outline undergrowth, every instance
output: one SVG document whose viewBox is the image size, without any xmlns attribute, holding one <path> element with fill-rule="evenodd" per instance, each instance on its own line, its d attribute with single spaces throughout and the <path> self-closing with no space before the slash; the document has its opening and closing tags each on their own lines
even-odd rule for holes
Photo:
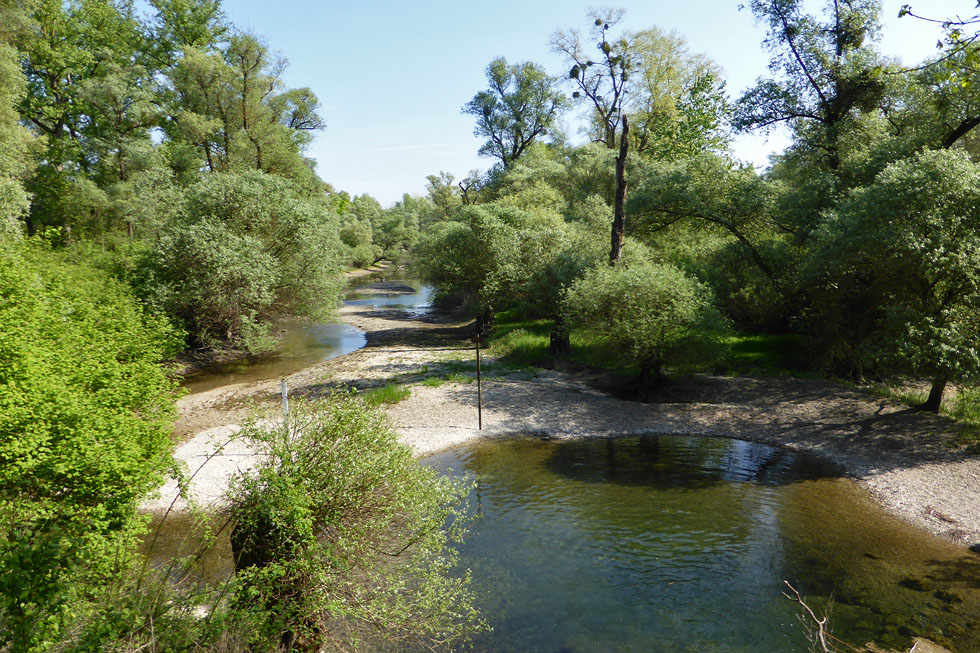
<svg viewBox="0 0 980 653">
<path fill-rule="evenodd" d="M 362 392 L 361 397 L 368 406 L 374 407 L 386 404 L 393 404 L 398 403 L 406 399 L 411 395 L 411 389 L 407 386 L 394 383 L 389 383 L 384 386 Z"/>
</svg>

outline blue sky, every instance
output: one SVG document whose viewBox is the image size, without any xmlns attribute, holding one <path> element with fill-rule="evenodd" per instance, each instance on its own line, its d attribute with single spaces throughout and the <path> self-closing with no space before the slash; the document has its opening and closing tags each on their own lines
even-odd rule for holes
<svg viewBox="0 0 980 653">
<path fill-rule="evenodd" d="M 225 0 L 224 9 L 237 27 L 254 33 L 291 62 L 285 78 L 288 86 L 309 86 L 319 96 L 327 126 L 309 149 L 322 179 L 352 194 L 369 193 L 387 206 L 406 193 L 424 194 L 425 175 L 446 171 L 461 179 L 471 168 L 485 170 L 493 161 L 476 155 L 482 141 L 473 135 L 473 118 L 460 114 L 461 107 L 486 85 L 484 69 L 494 57 L 503 56 L 513 63 L 531 59 L 556 74 L 566 66 L 548 48 L 549 38 L 556 29 L 587 28 L 586 12 L 594 3 L 571 0 L 499 0 L 495 2 L 449 1 L 337 0 Z M 633 30 L 656 26 L 683 34 L 693 52 L 704 52 L 724 68 L 730 94 L 734 97 L 765 73 L 768 57 L 760 46 L 764 33 L 747 10 L 738 11 L 739 0 L 633 1 L 609 3 L 627 9 L 623 25 Z M 910 18 L 896 19 L 900 6 L 909 1 L 918 12 L 944 16 L 960 12 L 970 15 L 975 0 L 883 0 L 883 51 L 911 65 L 934 53 L 938 29 Z M 740 137 L 735 154 L 758 165 L 786 144 L 785 137 L 775 135 L 767 140 L 760 136 Z M 815 10 L 822 1 L 812 0 Z"/>
</svg>

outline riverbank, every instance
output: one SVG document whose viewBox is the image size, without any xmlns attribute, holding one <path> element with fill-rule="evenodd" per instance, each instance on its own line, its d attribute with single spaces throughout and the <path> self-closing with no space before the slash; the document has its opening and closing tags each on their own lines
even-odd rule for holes
<svg viewBox="0 0 980 653">
<path fill-rule="evenodd" d="M 366 348 L 310 367 L 286 378 L 291 394 L 318 397 L 342 385 L 364 389 L 392 382 L 411 385 L 411 397 L 387 409 L 397 432 L 421 456 L 481 438 L 495 438 L 521 432 L 559 439 L 666 433 L 735 438 L 815 453 L 830 459 L 866 488 L 885 509 L 912 524 L 965 546 L 980 546 L 980 457 L 958 442 L 958 427 L 952 422 L 850 387 L 807 379 L 696 376 L 676 388 L 671 402 L 646 404 L 621 400 L 593 388 L 581 377 L 549 370 L 502 371 L 498 366 L 485 376 L 483 388 L 483 431 L 477 429 L 476 389 L 456 359 L 472 360 L 469 325 L 447 316 L 407 314 L 403 311 L 351 306 L 341 309 L 340 319 L 367 332 Z M 229 476 L 254 464 L 254 456 L 237 440 L 215 455 L 219 444 L 232 438 L 242 420 L 255 408 L 274 410 L 280 401 L 279 380 L 227 386 L 184 397 L 178 403 L 180 416 L 174 431 L 183 443 L 176 452 L 192 472 L 207 460 L 190 488 L 203 505 L 219 499 Z M 169 486 L 147 508 L 160 511 L 169 506 L 177 487 Z M 444 378 L 448 371 L 453 381 L 422 386 L 425 378 Z"/>
</svg>

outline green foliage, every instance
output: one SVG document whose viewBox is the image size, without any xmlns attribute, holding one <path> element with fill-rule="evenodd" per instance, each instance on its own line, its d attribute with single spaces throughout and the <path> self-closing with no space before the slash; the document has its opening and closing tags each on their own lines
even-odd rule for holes
<svg viewBox="0 0 980 653">
<path fill-rule="evenodd" d="M 0 38 L 0 241 L 21 235 L 20 220 L 29 210 L 29 198 L 21 182 L 34 168 L 33 154 L 38 144 L 27 129 L 19 124 L 19 115 L 15 108 L 25 94 L 26 82 L 18 64 L 18 52 Z M 0 21 L 10 25 L 14 20 L 13 9 L 0 5 Z"/>
<path fill-rule="evenodd" d="M 725 331 L 725 321 L 713 306 L 707 288 L 668 264 L 641 263 L 611 267 L 597 267 L 570 287 L 566 297 L 565 308 L 570 324 L 582 326 L 606 338 L 619 350 L 622 360 L 641 365 L 641 376 L 652 375 L 655 382 L 664 365 L 682 366 L 716 359 L 721 352 L 720 337 Z"/>
<path fill-rule="evenodd" d="M 0 641 L 18 650 L 43 649 L 66 635 L 61 630 L 91 610 L 101 591 L 125 563 L 144 525 L 136 510 L 143 498 L 160 483 L 170 461 L 169 425 L 174 415 L 173 383 L 158 362 L 174 353 L 178 338 L 167 322 L 141 309 L 123 285 L 86 266 L 68 263 L 35 241 L 26 246 L 0 249 L 0 392 L 0 569 Z"/>
<path fill-rule="evenodd" d="M 160 237 L 145 257 L 139 283 L 148 302 L 183 320 L 198 343 L 211 344 L 223 340 L 254 347 L 264 332 L 263 323 L 271 316 L 287 312 L 321 319 L 334 308 L 341 283 L 342 254 L 333 219 L 322 205 L 299 197 L 294 186 L 285 179 L 255 171 L 237 174 L 229 173 L 210 175 L 188 190 L 185 213 L 162 228 Z"/>
<path fill-rule="evenodd" d="M 777 77 L 761 80 L 737 101 L 735 123 L 737 129 L 760 128 L 769 129 L 778 124 L 786 124 L 793 129 L 798 140 L 796 147 L 803 147 L 813 154 L 811 164 L 836 170 L 842 161 L 841 137 L 849 131 L 861 129 L 861 113 L 874 111 L 880 104 L 886 88 L 882 62 L 873 45 L 878 29 L 879 1 L 862 0 L 834 4 L 835 12 L 828 11 L 823 21 L 804 12 L 803 3 L 798 0 L 752 0 L 749 5 L 755 15 L 769 26 L 765 44 L 773 54 L 769 68 Z"/>
<path fill-rule="evenodd" d="M 871 186 L 856 191 L 821 235 L 821 248 L 815 251 L 814 265 L 821 273 L 816 302 L 828 341 L 824 348 L 844 362 L 881 371 L 918 374 L 965 381 L 980 376 L 980 266 L 980 210 L 980 168 L 961 153 L 946 151 L 926 152 L 887 167 Z"/>
<path fill-rule="evenodd" d="M 449 173 L 442 171 L 437 175 L 428 175 L 426 186 L 429 201 L 433 208 L 432 214 L 429 220 L 435 222 L 455 219 L 455 214 L 463 204 L 460 190 L 458 186 L 454 184 L 454 176 Z"/>
<path fill-rule="evenodd" d="M 365 267 L 376 261 L 375 250 L 373 246 L 372 229 L 370 223 L 366 220 L 361 220 L 352 215 L 345 215 L 339 230 L 340 241 L 347 247 L 346 260 L 355 267 Z"/>
<path fill-rule="evenodd" d="M 421 275 L 444 290 L 467 293 L 476 297 L 482 307 L 497 308 L 508 302 L 523 302 L 536 305 L 545 313 L 554 312 L 561 286 L 592 264 L 588 239 L 581 231 L 565 225 L 558 215 L 546 211 L 532 212 L 499 201 L 488 204 L 465 207 L 458 212 L 459 221 L 439 224 L 429 229 L 415 250 Z"/>
<path fill-rule="evenodd" d="M 727 354 L 724 361 L 726 371 L 736 374 L 767 375 L 777 375 L 808 371 L 805 362 L 807 358 L 804 338 L 798 334 L 735 334 L 724 339 L 727 346 Z"/>
<path fill-rule="evenodd" d="M 730 107 L 724 91 L 724 83 L 718 66 L 704 55 L 688 53 L 686 40 L 676 32 L 665 33 L 655 27 L 635 33 L 633 46 L 641 55 L 640 79 L 630 103 L 631 140 L 635 150 L 645 156 L 660 160 L 677 159 L 708 151 L 722 151 L 727 149 L 728 139 L 726 129 Z"/>
<path fill-rule="evenodd" d="M 374 407 L 384 404 L 394 404 L 403 401 L 411 396 L 411 389 L 406 386 L 393 383 L 389 383 L 384 386 L 363 392 L 361 396 L 366 405 Z"/>
<path fill-rule="evenodd" d="M 359 639 L 430 644 L 462 641 L 482 626 L 472 604 L 466 580 L 449 577 L 456 557 L 452 545 L 463 533 L 463 511 L 459 504 L 467 489 L 416 463 L 409 448 L 400 443 L 381 413 L 366 408 L 358 397 L 342 394 L 332 396 L 325 406 L 293 402 L 288 420 L 283 425 L 263 428 L 254 423 L 243 432 L 266 452 L 266 461 L 252 474 L 238 478 L 232 492 L 239 566 L 232 611 L 245 623 L 253 646 L 266 649 L 279 643 L 354 647 Z"/>
<path fill-rule="evenodd" d="M 967 426 L 968 432 L 975 439 L 980 438 L 980 388 L 976 387 L 960 387 L 958 391 L 952 407 L 949 411 L 949 416 Z"/>
<path fill-rule="evenodd" d="M 475 135 L 488 138 L 479 151 L 480 155 L 498 158 L 505 169 L 510 167 L 536 139 L 545 135 L 568 106 L 567 98 L 556 88 L 556 81 L 549 77 L 541 67 L 531 61 L 509 66 L 503 57 L 498 57 L 487 66 L 486 73 L 489 89 L 476 94 L 472 100 L 463 107 L 463 112 L 476 118 Z"/>
<path fill-rule="evenodd" d="M 538 320 L 533 331 L 509 324 L 504 328 L 495 331 L 489 352 L 500 361 L 510 366 L 537 366 L 547 361 L 550 357 L 548 350 L 549 340 L 549 334 L 553 326 L 550 320 Z"/>
</svg>

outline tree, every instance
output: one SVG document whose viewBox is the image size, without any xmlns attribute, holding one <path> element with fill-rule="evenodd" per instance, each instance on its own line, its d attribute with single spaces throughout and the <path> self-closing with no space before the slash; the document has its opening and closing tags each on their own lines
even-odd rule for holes
<svg viewBox="0 0 980 653">
<path fill-rule="evenodd" d="M 187 192 L 184 213 L 162 228 L 160 236 L 142 260 L 137 281 L 148 303 L 183 321 L 196 343 L 209 346 L 225 343 L 258 350 L 268 346 L 268 321 L 276 315 L 291 314 L 323 319 L 334 309 L 341 281 L 342 251 L 335 220 L 320 203 L 304 198 L 295 186 L 285 178 L 254 171 L 208 175 Z"/>
<path fill-rule="evenodd" d="M 199 149 L 210 171 L 254 169 L 289 178 L 311 194 L 319 192 L 323 186 L 316 177 L 311 163 L 301 155 L 312 139 L 311 133 L 323 128 L 323 121 L 318 112 L 318 99 L 308 88 L 284 89 L 281 78 L 287 64 L 283 58 L 270 59 L 267 47 L 251 35 L 235 35 L 220 54 L 190 48 L 185 49 L 183 56 L 168 73 L 173 95 L 164 127 L 169 139 Z"/>
<path fill-rule="evenodd" d="M 822 276 L 816 284 L 823 325 L 838 342 L 830 351 L 855 352 L 861 363 L 878 372 L 928 375 L 934 382 L 924 409 L 938 412 L 947 382 L 980 379 L 980 168 L 958 151 L 926 151 L 888 166 L 870 186 L 857 190 L 841 208 L 822 236 L 815 263 Z"/>
<path fill-rule="evenodd" d="M 545 212 L 531 212 L 500 201 L 492 203 L 466 206 L 459 210 L 456 220 L 435 225 L 427 230 L 415 250 L 415 258 L 425 279 L 437 285 L 444 291 L 461 293 L 474 299 L 484 313 L 483 322 L 488 326 L 492 323 L 494 313 L 503 303 L 527 300 L 528 283 L 541 263 L 551 258 L 555 250 L 562 245 L 563 221 L 559 215 Z"/>
<path fill-rule="evenodd" d="M 149 136 L 149 129 L 159 123 L 158 97 L 150 87 L 148 71 L 138 64 L 124 67 L 111 63 L 106 65 L 100 77 L 83 80 L 77 92 L 79 99 L 89 105 L 88 126 L 86 136 L 89 164 L 93 169 L 93 177 L 105 184 L 124 180 L 142 167 L 140 159 L 146 159 L 153 146 Z"/>
<path fill-rule="evenodd" d="M 22 229 L 22 219 L 29 209 L 29 197 L 24 188 L 23 181 L 30 176 L 35 166 L 34 156 L 42 144 L 25 128 L 20 123 L 20 116 L 16 108 L 26 94 L 26 81 L 20 68 L 18 53 L 8 40 L 13 40 L 17 33 L 13 28 L 26 22 L 26 16 L 12 5 L 0 1 L 0 22 L 12 31 L 0 34 L 0 241 L 21 235 Z"/>
<path fill-rule="evenodd" d="M 426 186 L 429 201 L 435 210 L 429 220 L 434 221 L 452 220 L 459 209 L 463 204 L 460 189 L 453 184 L 455 177 L 451 174 L 441 170 L 438 175 L 428 175 Z"/>
<path fill-rule="evenodd" d="M 803 12 L 803 0 L 752 0 L 749 5 L 757 18 L 768 23 L 768 35 L 764 43 L 773 54 L 769 68 L 778 77 L 760 80 L 737 101 L 734 125 L 738 130 L 767 129 L 784 123 L 793 130 L 799 143 L 819 154 L 816 161 L 832 170 L 839 168 L 842 160 L 842 139 L 846 130 L 856 129 L 861 112 L 875 110 L 884 93 L 883 64 L 870 44 L 877 37 L 879 0 L 828 0 L 826 4 L 826 20 L 822 22 Z"/>
<path fill-rule="evenodd" d="M 221 0 L 149 0 L 149 4 L 156 10 L 151 38 L 162 66 L 169 67 L 175 64 L 186 48 L 208 51 L 224 40 L 230 30 L 221 8 Z"/>
<path fill-rule="evenodd" d="M 55 0 L 39 0 L 33 6 L 28 31 L 19 39 L 18 46 L 23 54 L 24 70 L 28 80 L 28 92 L 19 108 L 24 119 L 38 132 L 47 137 L 46 163 L 60 170 L 76 164 L 84 171 L 89 164 L 83 145 L 90 107 L 78 95 L 81 82 L 92 79 L 101 79 L 111 63 L 123 68 L 131 66 L 137 54 L 141 40 L 139 25 L 131 15 L 109 0 L 82 0 L 70 4 Z"/>
<path fill-rule="evenodd" d="M 633 149 L 638 153 L 657 159 L 675 159 L 703 152 L 725 150 L 728 142 L 726 127 L 730 109 L 720 71 L 706 56 L 688 53 L 684 38 L 676 33 L 665 33 L 655 27 L 635 33 L 634 48 L 643 55 L 639 75 L 628 109 L 632 132 Z"/>
<path fill-rule="evenodd" d="M 650 164 L 644 167 L 642 180 L 630 201 L 631 212 L 635 217 L 636 232 L 649 237 L 673 225 L 684 222 L 694 223 L 699 228 L 723 230 L 738 242 L 742 251 L 755 263 L 778 292 L 784 293 L 782 275 L 788 274 L 767 257 L 764 243 L 783 229 L 773 220 L 774 187 L 758 176 L 751 167 L 735 165 L 724 157 L 706 154 L 677 162 Z"/>
<path fill-rule="evenodd" d="M 619 39 L 611 40 L 607 32 L 623 19 L 624 10 L 594 10 L 588 14 L 593 23 L 589 31 L 589 35 L 599 52 L 599 61 L 593 60 L 583 41 L 581 33 L 574 29 L 567 32 L 558 31 L 551 37 L 552 50 L 564 56 L 567 62 L 571 64 L 568 76 L 573 82 L 576 89 L 572 97 L 592 105 L 596 139 L 612 149 L 618 146 L 620 129 L 629 97 L 637 81 L 634 77 L 642 66 L 641 56 L 635 46 L 636 35 L 632 32 L 625 32 Z"/>
<path fill-rule="evenodd" d="M 480 155 L 498 158 L 505 169 L 511 166 L 537 138 L 545 135 L 567 106 L 567 100 L 540 66 L 531 62 L 509 65 L 503 57 L 491 61 L 486 70 L 489 89 L 476 94 L 472 100 L 463 107 L 463 113 L 475 116 L 477 122 L 473 134 L 489 139 L 479 150 Z"/>
<path fill-rule="evenodd" d="M 571 285 L 565 298 L 565 311 L 571 323 L 593 331 L 606 338 L 624 360 L 639 365 L 639 391 L 644 396 L 656 390 L 663 380 L 662 371 L 664 365 L 692 363 L 713 358 L 720 352 L 718 337 L 725 331 L 724 320 L 712 305 L 708 289 L 673 266 L 645 262 L 637 264 L 612 267 L 597 267 Z"/>
<path fill-rule="evenodd" d="M 625 231 L 625 207 L 627 188 L 625 169 L 629 146 L 629 123 L 625 109 L 629 93 L 632 88 L 631 80 L 641 65 L 640 57 L 633 45 L 634 35 L 628 32 L 611 44 L 606 33 L 620 21 L 623 15 L 622 10 L 592 11 L 593 25 L 591 35 L 597 40 L 596 46 L 601 54 L 599 62 L 591 60 L 583 48 L 581 35 L 575 29 L 567 33 L 556 32 L 552 39 L 552 49 L 565 55 L 567 61 L 572 64 L 568 75 L 578 89 L 573 94 L 573 98 L 585 98 L 591 103 L 594 110 L 593 120 L 602 140 L 608 148 L 617 148 L 617 131 L 619 152 L 616 162 L 616 192 L 611 237 L 610 264 L 615 265 L 620 262 Z"/>
</svg>

